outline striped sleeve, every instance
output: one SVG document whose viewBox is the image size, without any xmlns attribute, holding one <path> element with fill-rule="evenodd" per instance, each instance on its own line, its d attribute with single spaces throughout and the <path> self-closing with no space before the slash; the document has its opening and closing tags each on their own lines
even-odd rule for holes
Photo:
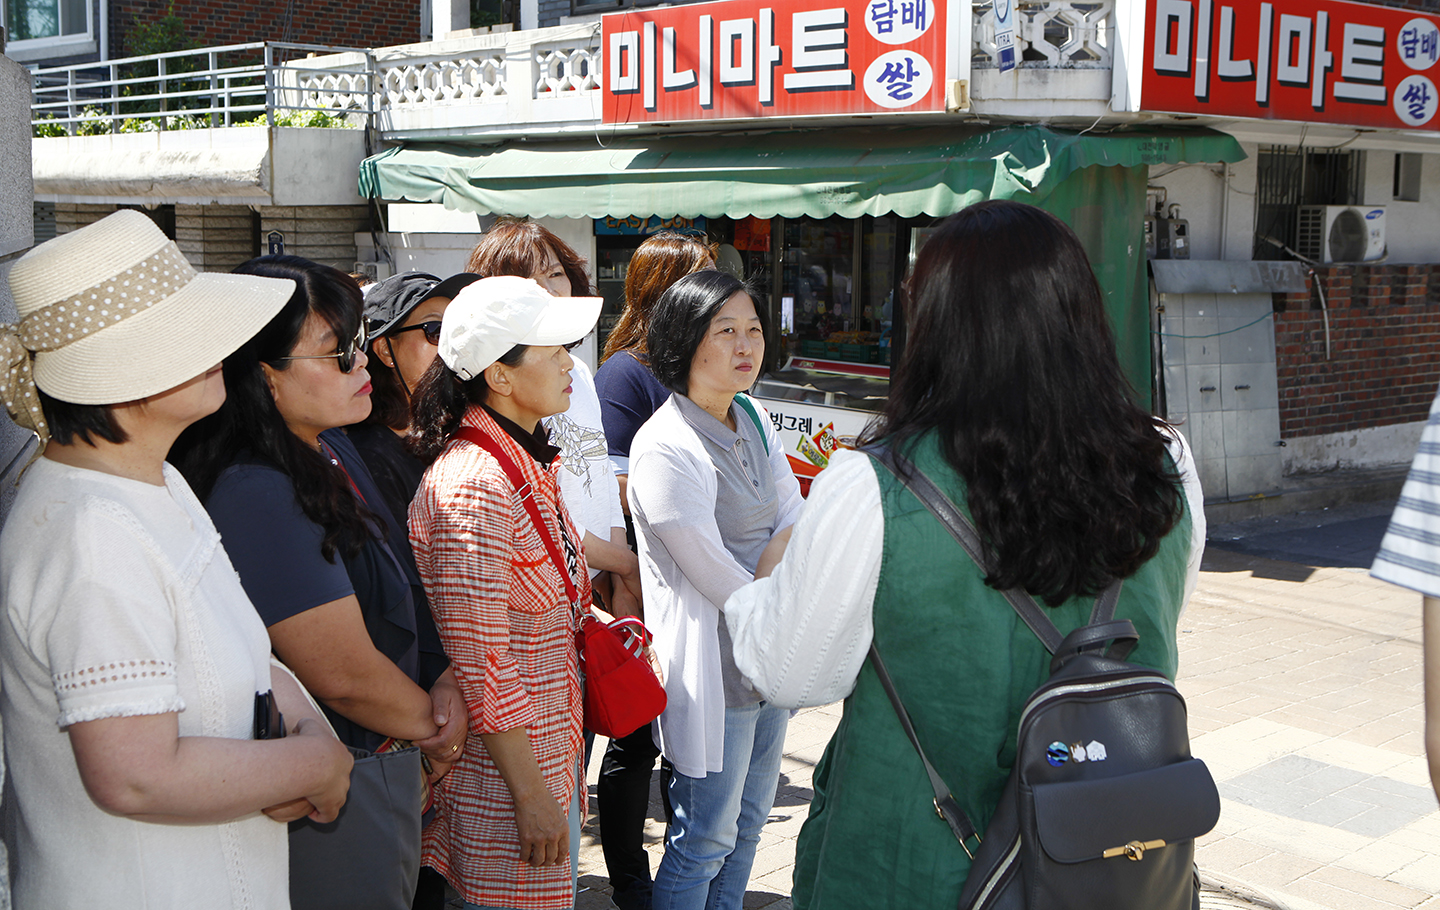
<svg viewBox="0 0 1440 910">
<path fill-rule="evenodd" d="M 1373 576 L 1433 597 L 1440 597 L 1440 395 L 1437 394 L 1407 479 L 1371 571 Z"/>
</svg>

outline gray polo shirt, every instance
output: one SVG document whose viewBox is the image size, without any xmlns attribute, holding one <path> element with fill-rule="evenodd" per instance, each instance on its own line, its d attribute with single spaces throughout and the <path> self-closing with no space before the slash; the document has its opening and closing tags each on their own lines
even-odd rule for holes
<svg viewBox="0 0 1440 910">
<path fill-rule="evenodd" d="M 714 507 L 715 520 L 725 547 L 740 564 L 753 573 L 763 550 L 773 535 L 780 505 L 764 441 L 756 424 L 744 409 L 733 403 L 730 411 L 738 430 L 733 431 L 687 397 L 676 394 L 674 399 L 683 417 L 695 429 L 716 472 L 717 492 Z M 762 698 L 735 666 L 729 631 L 723 619 L 718 626 L 720 656 L 726 707 L 737 707 L 756 703 Z M 695 502 L 694 508 L 709 508 L 709 502 Z"/>
</svg>

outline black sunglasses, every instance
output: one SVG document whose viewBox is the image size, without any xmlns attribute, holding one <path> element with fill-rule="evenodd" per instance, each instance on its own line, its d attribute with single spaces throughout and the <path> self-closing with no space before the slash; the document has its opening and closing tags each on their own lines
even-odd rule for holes
<svg viewBox="0 0 1440 910">
<path fill-rule="evenodd" d="M 324 359 L 335 358 L 340 371 L 345 374 L 349 374 L 355 368 L 357 352 L 363 348 L 366 340 L 365 328 L 362 323 L 354 337 L 340 344 L 335 353 L 315 355 L 298 355 L 276 358 L 273 362 L 307 359 Z"/>
<path fill-rule="evenodd" d="M 421 323 L 396 329 L 386 334 L 391 336 L 410 331 L 417 330 L 423 331 L 426 339 L 430 344 L 438 346 L 443 322 L 437 321 L 427 321 Z"/>
</svg>

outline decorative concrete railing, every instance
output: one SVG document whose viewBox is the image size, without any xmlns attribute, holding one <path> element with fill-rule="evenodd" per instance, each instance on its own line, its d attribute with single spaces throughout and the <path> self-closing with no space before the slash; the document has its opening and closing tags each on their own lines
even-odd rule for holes
<svg viewBox="0 0 1440 910">
<path fill-rule="evenodd" d="M 376 51 L 379 126 L 386 136 L 503 134 L 589 132 L 598 124 L 603 57 L 599 22 L 484 35 Z M 1114 27 L 1114 0 L 1039 0 L 1028 2 L 1017 3 L 1017 42 L 1021 68 L 1110 70 Z M 972 69 L 983 71 L 995 69 L 993 0 L 973 0 Z"/>
<path fill-rule="evenodd" d="M 1111 68 L 1111 44 L 1114 33 L 1114 0 L 1079 2 L 1075 0 L 1049 0 L 1049 2 L 1017 2 L 1016 40 L 1020 51 L 1020 66 L 1038 66 L 1052 68 Z M 986 0 L 973 5 L 973 43 L 972 66 L 975 70 L 996 67 L 995 24 L 993 2 Z"/>
</svg>

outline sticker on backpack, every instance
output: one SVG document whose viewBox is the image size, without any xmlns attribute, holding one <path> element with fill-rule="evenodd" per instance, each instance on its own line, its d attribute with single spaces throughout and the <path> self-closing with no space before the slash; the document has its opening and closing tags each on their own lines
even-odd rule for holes
<svg viewBox="0 0 1440 910">
<path fill-rule="evenodd" d="M 1087 761 L 1104 761 L 1108 757 L 1105 745 L 1097 741 L 1092 741 L 1087 745 L 1082 742 L 1078 742 L 1070 745 L 1057 741 L 1050 744 L 1047 748 L 1047 762 L 1054 767 L 1059 767 L 1069 761 L 1079 763 Z"/>
</svg>

